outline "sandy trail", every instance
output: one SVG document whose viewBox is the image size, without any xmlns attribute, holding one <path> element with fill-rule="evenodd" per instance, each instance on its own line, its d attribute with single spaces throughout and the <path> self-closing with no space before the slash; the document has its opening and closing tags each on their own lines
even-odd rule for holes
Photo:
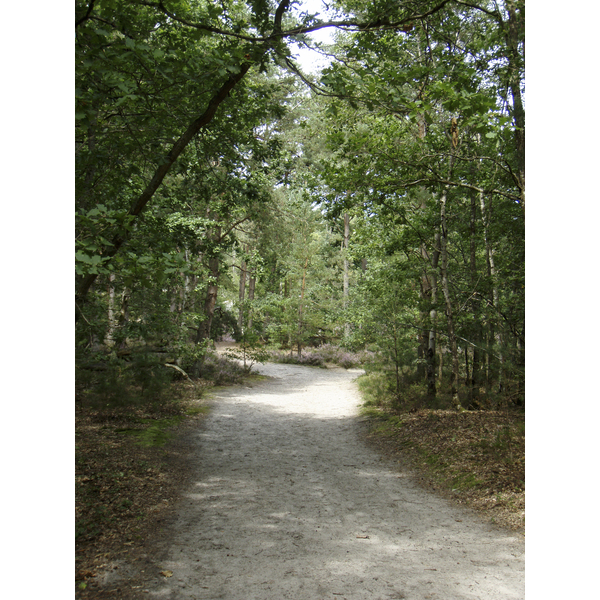
<svg viewBox="0 0 600 600">
<path fill-rule="evenodd" d="M 214 401 L 214 409 L 197 435 L 197 474 L 181 504 L 173 529 L 168 558 L 160 565 L 174 576 L 146 582 L 144 597 L 188 599 L 265 600 L 445 599 L 524 599 L 524 543 L 517 536 L 495 530 L 476 517 L 415 486 L 407 475 L 360 442 L 356 417 L 359 398 L 354 381 L 359 371 L 267 364 L 257 369 L 273 378 L 250 386 L 221 390 Z"/>
</svg>

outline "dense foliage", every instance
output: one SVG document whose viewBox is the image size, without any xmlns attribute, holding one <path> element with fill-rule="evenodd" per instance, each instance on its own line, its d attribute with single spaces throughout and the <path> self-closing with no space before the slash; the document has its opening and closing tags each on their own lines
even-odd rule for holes
<svg viewBox="0 0 600 600">
<path fill-rule="evenodd" d="M 78 373 L 85 384 L 124 378 L 146 394 L 178 370 L 164 368 L 172 363 L 195 377 L 207 372 L 206 352 L 213 340 L 232 335 L 248 351 L 265 344 L 301 358 L 310 348 L 334 343 L 350 351 L 370 351 L 385 383 L 381 391 L 399 403 L 408 399 L 431 405 L 446 397 L 458 408 L 494 406 L 498 400 L 524 404 L 524 3 L 520 1 L 466 3 L 459 1 L 337 1 L 323 15 L 311 14 L 300 2 L 177 0 L 94 0 L 76 3 L 76 296 Z M 335 42 L 326 49 L 331 63 L 316 77 L 305 73 L 294 57 L 296 45 L 310 44 L 309 32 L 326 26 L 336 31 Z"/>
</svg>

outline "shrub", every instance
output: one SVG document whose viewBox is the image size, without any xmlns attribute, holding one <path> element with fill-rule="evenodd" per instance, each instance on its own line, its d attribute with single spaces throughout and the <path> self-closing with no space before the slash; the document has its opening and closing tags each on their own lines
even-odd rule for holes
<svg viewBox="0 0 600 600">
<path fill-rule="evenodd" d="M 346 369 L 363 364 L 373 359 L 374 353 L 370 352 L 353 353 L 331 344 L 324 344 L 316 348 L 306 351 L 299 357 L 295 354 L 289 354 L 281 352 L 271 352 L 272 357 L 271 360 L 282 363 L 308 365 L 321 367 L 328 363 L 336 364 Z"/>
<path fill-rule="evenodd" d="M 233 383 L 238 383 L 242 381 L 245 373 L 243 366 L 236 362 L 219 355 L 209 350 L 206 354 L 202 367 L 202 378 L 213 381 L 217 385 L 221 385 Z"/>
</svg>

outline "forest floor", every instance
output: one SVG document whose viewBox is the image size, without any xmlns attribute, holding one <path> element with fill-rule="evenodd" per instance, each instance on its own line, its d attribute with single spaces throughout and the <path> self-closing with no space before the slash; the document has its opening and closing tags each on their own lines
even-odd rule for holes
<svg viewBox="0 0 600 600">
<path fill-rule="evenodd" d="M 155 590 L 172 576 L 167 550 L 181 517 L 182 503 L 204 459 L 199 450 L 197 438 L 209 406 L 220 408 L 223 400 L 202 398 L 192 385 L 181 383 L 179 387 L 184 395 L 180 403 L 153 409 L 152 414 L 141 410 L 110 413 L 79 409 L 76 415 L 76 509 L 78 539 L 76 545 L 76 597 L 87 599 L 118 597 L 125 600 L 148 596 L 152 591 L 147 579 L 153 579 Z M 482 518 L 522 538 L 524 519 L 524 434 L 522 413 L 482 411 L 465 413 L 421 410 L 400 415 L 370 414 L 358 419 L 350 429 L 370 446 L 385 463 L 417 483 L 419 488 L 457 504 L 476 509 L 479 522 Z M 327 383 L 317 381 L 324 370 L 280 365 L 281 368 L 307 370 L 314 385 L 321 386 Z M 244 386 L 244 390 L 267 385 L 255 375 Z M 224 398 L 240 393 L 240 386 L 215 391 Z M 356 539 L 368 539 L 374 535 L 357 529 Z M 451 521 L 461 522 L 470 518 L 468 512 L 459 519 L 454 512 Z M 208 514 L 213 496 L 207 496 L 205 509 Z M 187 597 L 182 589 L 177 588 L 175 597 Z M 285 430 L 282 439 L 287 440 L 292 430 Z M 292 426 L 304 428 L 304 422 L 297 421 Z M 212 535 L 212 545 L 218 534 L 218 528 Z M 326 502 L 323 507 L 325 514 L 329 510 Z M 160 564 L 167 566 L 154 573 Z M 302 594 L 296 598 L 313 598 Z"/>
</svg>

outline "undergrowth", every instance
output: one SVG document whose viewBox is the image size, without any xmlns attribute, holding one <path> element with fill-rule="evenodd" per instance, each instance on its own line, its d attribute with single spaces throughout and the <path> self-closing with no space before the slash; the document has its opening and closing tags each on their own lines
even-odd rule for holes
<svg viewBox="0 0 600 600">
<path fill-rule="evenodd" d="M 373 359 L 373 353 L 365 351 L 359 352 L 351 352 L 332 344 L 324 344 L 315 348 L 308 348 L 303 350 L 299 357 L 297 353 L 280 351 L 271 351 L 271 360 L 278 363 L 295 364 L 320 367 L 324 368 L 329 364 L 334 364 L 347 369 L 366 364 Z"/>
</svg>

